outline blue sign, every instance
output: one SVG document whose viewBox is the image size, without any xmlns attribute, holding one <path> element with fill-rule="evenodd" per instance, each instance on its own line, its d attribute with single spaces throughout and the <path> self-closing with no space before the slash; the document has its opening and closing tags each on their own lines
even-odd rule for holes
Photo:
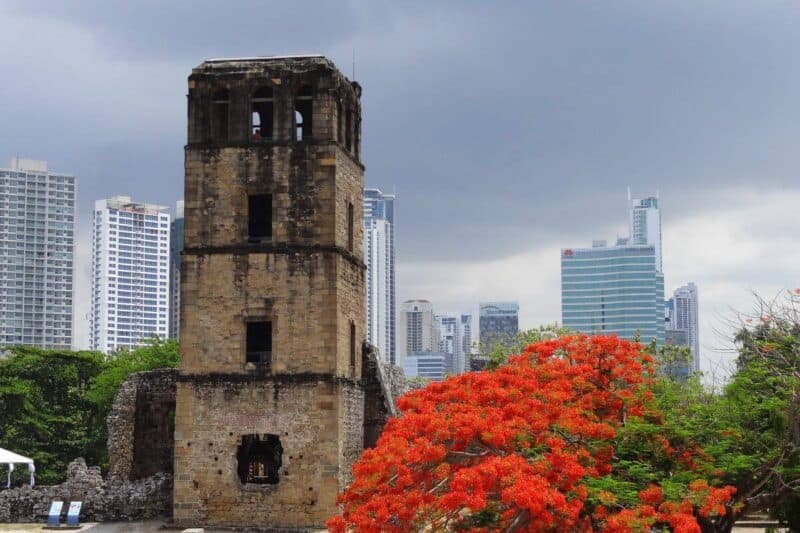
<svg viewBox="0 0 800 533">
<path fill-rule="evenodd" d="M 69 506 L 67 516 L 67 526 L 79 526 L 79 516 L 81 508 L 82 502 L 80 501 L 72 501 Z"/>
<path fill-rule="evenodd" d="M 47 526 L 59 526 L 60 522 L 60 518 L 61 512 L 63 505 L 63 501 L 52 501 L 48 515 Z"/>
</svg>

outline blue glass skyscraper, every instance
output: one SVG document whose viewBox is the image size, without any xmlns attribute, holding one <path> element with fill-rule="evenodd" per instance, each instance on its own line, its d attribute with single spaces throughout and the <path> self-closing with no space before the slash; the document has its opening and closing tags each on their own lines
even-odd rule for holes
<svg viewBox="0 0 800 533">
<path fill-rule="evenodd" d="M 657 254 L 655 245 L 629 244 L 623 240 L 614 246 L 606 246 L 604 241 L 596 242 L 593 248 L 565 248 L 561 252 L 562 302 L 562 322 L 566 328 L 585 333 L 615 334 L 622 338 L 633 339 L 638 336 L 644 344 L 654 339 L 660 347 L 664 345 L 664 274 L 657 269 Z"/>
</svg>

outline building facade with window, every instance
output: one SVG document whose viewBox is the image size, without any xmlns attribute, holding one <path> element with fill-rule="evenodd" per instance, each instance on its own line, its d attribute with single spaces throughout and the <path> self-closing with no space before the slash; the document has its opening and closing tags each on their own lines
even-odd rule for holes
<svg viewBox="0 0 800 533">
<path fill-rule="evenodd" d="M 73 341 L 73 280 L 76 195 L 77 180 L 74 176 L 50 172 L 46 162 L 13 158 L 8 168 L 0 168 L 0 346 L 25 345 L 57 349 L 71 349 Z"/>
<path fill-rule="evenodd" d="M 364 189 L 364 249 L 366 266 L 367 304 L 367 339 L 372 345 L 377 346 L 384 360 L 392 363 L 396 363 L 396 319 L 395 272 L 395 234 L 394 211 L 395 195 L 382 193 L 379 189 Z"/>
<path fill-rule="evenodd" d="M 109 354 L 123 348 L 134 348 L 142 345 L 150 338 L 167 338 L 169 333 L 170 301 L 169 294 L 170 272 L 170 217 L 166 207 L 135 202 L 125 195 L 95 202 L 92 249 L 92 297 L 90 319 L 90 334 L 91 348 Z"/>
<path fill-rule="evenodd" d="M 271 530 L 318 530 L 338 509 L 337 494 L 347 486 L 351 466 L 365 446 L 364 404 L 367 400 L 363 366 L 366 318 L 363 214 L 364 167 L 360 157 L 361 88 L 320 55 L 211 59 L 194 68 L 188 80 L 188 137 L 185 152 L 185 225 L 181 286 L 181 358 L 176 385 L 173 520 L 178 527 L 261 528 Z"/>
<path fill-rule="evenodd" d="M 654 338 L 659 346 L 664 346 L 664 276 L 657 268 L 656 251 L 654 245 L 618 244 L 614 246 L 606 246 L 605 241 L 595 241 L 593 248 L 566 248 L 561 250 L 561 293 L 563 326 L 575 331 L 591 334 L 613 334 L 631 340 L 639 336 L 645 344 Z"/>
<path fill-rule="evenodd" d="M 480 349 L 482 353 L 488 353 L 497 345 L 508 345 L 515 337 L 519 331 L 519 306 L 517 302 L 509 301 L 501 302 L 480 302 L 479 310 Z"/>
</svg>

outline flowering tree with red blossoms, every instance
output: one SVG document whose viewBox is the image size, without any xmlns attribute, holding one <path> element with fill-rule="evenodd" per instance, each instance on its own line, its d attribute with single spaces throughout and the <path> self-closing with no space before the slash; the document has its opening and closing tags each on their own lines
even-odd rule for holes
<svg viewBox="0 0 800 533">
<path fill-rule="evenodd" d="M 616 461 L 616 438 L 635 420 L 659 421 L 648 388 L 654 377 L 653 359 L 637 344 L 614 337 L 574 335 L 532 344 L 497 370 L 462 374 L 408 393 L 397 401 L 402 415 L 389 421 L 375 448 L 366 450 L 353 468 L 354 482 L 340 497 L 343 512 L 327 521 L 331 531 L 397 532 L 420 531 L 604 531 L 611 532 L 648 531 L 652 527 L 664 527 L 676 532 L 701 532 L 696 515 L 708 522 L 726 513 L 735 488 L 713 486 L 702 473 L 702 451 L 686 446 L 674 447 L 668 438 L 651 431 L 646 444 L 666 461 L 684 470 L 698 469 L 698 479 L 686 484 L 676 496 L 674 484 L 669 487 L 670 497 L 658 484 L 642 485 L 633 503 L 621 500 L 613 490 L 605 490 L 599 480 L 613 480 Z"/>
</svg>

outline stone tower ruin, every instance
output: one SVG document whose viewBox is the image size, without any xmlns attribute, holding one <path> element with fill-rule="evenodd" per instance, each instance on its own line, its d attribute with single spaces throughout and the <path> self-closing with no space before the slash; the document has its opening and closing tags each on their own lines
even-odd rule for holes
<svg viewBox="0 0 800 533">
<path fill-rule="evenodd" d="M 174 467 L 174 519 L 177 525 L 290 528 L 319 526 L 337 511 L 335 494 L 349 482 L 350 466 L 363 448 L 364 401 L 361 372 L 365 317 L 362 221 L 363 169 L 360 159 L 361 89 L 321 55 L 208 60 L 193 70 L 189 78 L 188 111 L 188 143 L 185 150 L 185 236 L 181 288 L 181 360 L 177 384 Z"/>
</svg>

